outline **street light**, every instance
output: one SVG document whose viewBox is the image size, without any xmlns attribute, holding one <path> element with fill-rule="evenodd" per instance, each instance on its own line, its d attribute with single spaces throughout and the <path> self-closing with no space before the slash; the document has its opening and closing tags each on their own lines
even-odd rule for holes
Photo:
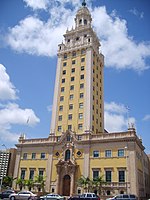
<svg viewBox="0 0 150 200">
<path fill-rule="evenodd" d="M 124 149 L 125 149 L 125 153 L 126 163 L 126 191 L 128 195 L 128 173 L 127 175 L 128 170 L 127 165 L 128 167 L 127 156 L 127 146 L 125 146 Z"/>
</svg>

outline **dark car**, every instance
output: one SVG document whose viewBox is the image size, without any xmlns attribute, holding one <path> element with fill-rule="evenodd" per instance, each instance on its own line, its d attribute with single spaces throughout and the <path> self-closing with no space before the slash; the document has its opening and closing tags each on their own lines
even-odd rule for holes
<svg viewBox="0 0 150 200">
<path fill-rule="evenodd" d="M 6 190 L 0 193 L 0 197 L 1 199 L 5 198 L 9 198 L 10 193 L 11 194 L 14 194 L 16 192 L 13 190 Z"/>
</svg>

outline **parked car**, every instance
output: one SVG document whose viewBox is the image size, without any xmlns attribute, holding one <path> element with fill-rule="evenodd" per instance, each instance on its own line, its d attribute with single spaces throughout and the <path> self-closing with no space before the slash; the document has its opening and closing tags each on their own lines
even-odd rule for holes
<svg viewBox="0 0 150 200">
<path fill-rule="evenodd" d="M 100 200 L 100 197 L 94 193 L 84 193 L 84 194 L 76 196 L 73 196 L 68 199 L 71 200 L 80 200 L 78 199 L 83 200 Z"/>
<path fill-rule="evenodd" d="M 133 194 L 121 194 L 117 195 L 111 198 L 105 199 L 108 200 L 138 200 L 137 196 Z"/>
<path fill-rule="evenodd" d="M 0 193 L 0 199 L 6 198 L 10 198 L 9 197 L 10 194 L 14 194 L 16 192 L 13 190 L 6 190 Z"/>
<path fill-rule="evenodd" d="M 60 194 L 48 194 L 44 196 L 42 196 L 41 195 L 40 200 L 49 200 L 47 199 L 54 200 L 64 200 L 64 197 L 59 195 Z"/>
<path fill-rule="evenodd" d="M 32 193 L 33 192 L 27 191 L 22 191 L 18 193 L 11 194 L 9 197 L 10 200 L 34 200 L 38 198 L 37 195 Z"/>
</svg>

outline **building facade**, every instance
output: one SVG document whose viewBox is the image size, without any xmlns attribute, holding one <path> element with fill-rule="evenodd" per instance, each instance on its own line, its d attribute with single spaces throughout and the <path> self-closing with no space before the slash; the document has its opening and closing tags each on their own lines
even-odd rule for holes
<svg viewBox="0 0 150 200">
<path fill-rule="evenodd" d="M 12 178 L 13 174 L 15 165 L 16 151 L 16 149 L 14 148 L 10 148 L 12 149 L 0 150 L 0 185 L 2 185 L 3 178 L 6 176 L 11 176 Z"/>
<path fill-rule="evenodd" d="M 19 139 L 17 146 L 16 164 L 15 163 L 14 177 L 25 179 L 34 179 L 38 175 L 44 176 L 46 180 L 45 187 L 46 192 L 54 192 L 66 196 L 83 193 L 84 189 L 76 182 L 83 176 L 92 179 L 102 176 L 107 184 L 103 184 L 101 195 L 106 196 L 112 196 L 119 193 L 131 193 L 137 195 L 140 199 L 150 197 L 150 177 L 149 160 L 144 151 L 142 140 L 138 138 L 134 127 L 129 128 L 126 132 L 107 133 L 104 129 L 104 102 L 103 79 L 104 56 L 99 51 L 100 43 L 98 38 L 92 28 L 91 24 L 92 20 L 91 15 L 84 0 L 82 6 L 78 11 L 75 18 L 75 28 L 66 31 L 64 35 L 65 42 L 59 45 L 56 77 L 54 95 L 50 135 L 46 138 L 32 139 L 25 139 L 23 135 Z M 14 188 L 18 188 L 14 181 Z"/>
</svg>

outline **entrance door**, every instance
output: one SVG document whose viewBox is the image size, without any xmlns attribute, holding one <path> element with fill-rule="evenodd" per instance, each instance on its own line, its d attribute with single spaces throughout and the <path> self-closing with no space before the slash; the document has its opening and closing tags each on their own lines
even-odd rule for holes
<svg viewBox="0 0 150 200">
<path fill-rule="evenodd" d="M 63 193 L 62 191 L 63 195 L 64 196 L 70 196 L 70 187 L 71 179 L 69 175 L 65 175 L 63 179 Z"/>
</svg>

